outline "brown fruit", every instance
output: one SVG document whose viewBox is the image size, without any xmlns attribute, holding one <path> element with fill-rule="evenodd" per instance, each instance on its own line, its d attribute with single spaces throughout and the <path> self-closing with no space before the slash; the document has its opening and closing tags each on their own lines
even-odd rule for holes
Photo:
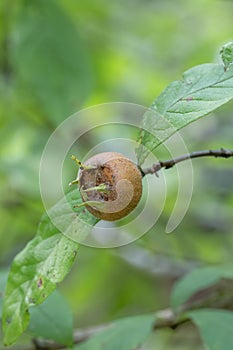
<svg viewBox="0 0 233 350">
<path fill-rule="evenodd" d="M 95 155 L 86 161 L 83 168 L 81 167 L 78 175 L 81 195 L 84 202 L 86 202 L 86 208 L 95 216 L 101 219 L 109 221 L 114 221 L 122 218 L 129 214 L 137 205 L 142 195 L 142 177 L 141 173 L 136 165 L 122 154 L 114 152 L 106 152 Z M 93 189 L 94 188 L 98 186 L 100 187 L 97 189 Z M 87 190 L 91 188 L 92 190 Z"/>
</svg>

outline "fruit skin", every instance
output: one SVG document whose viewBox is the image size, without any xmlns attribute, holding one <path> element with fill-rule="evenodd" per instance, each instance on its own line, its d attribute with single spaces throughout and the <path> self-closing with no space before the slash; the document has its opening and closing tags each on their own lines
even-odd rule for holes
<svg viewBox="0 0 233 350">
<path fill-rule="evenodd" d="M 96 155 L 87 160 L 83 165 L 95 167 L 91 169 L 81 168 L 78 175 L 81 195 L 84 202 L 86 202 L 86 208 L 95 216 L 103 220 L 110 221 L 119 220 L 127 215 L 137 206 L 142 194 L 142 176 L 140 171 L 135 164 L 122 154 L 115 152 L 104 152 Z M 101 185 L 105 183 L 106 191 L 91 190 L 83 192 L 83 190 Z M 88 205 L 88 201 L 99 203 L 89 205 Z"/>
</svg>

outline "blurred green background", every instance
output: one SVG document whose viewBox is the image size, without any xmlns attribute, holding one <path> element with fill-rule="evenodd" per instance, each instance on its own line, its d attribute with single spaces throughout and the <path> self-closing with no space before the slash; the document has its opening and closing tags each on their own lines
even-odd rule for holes
<svg viewBox="0 0 233 350">
<path fill-rule="evenodd" d="M 41 154 L 48 138 L 55 128 L 71 114 L 83 108 L 96 104 L 115 101 L 130 102 L 149 106 L 168 83 L 181 77 L 183 71 L 195 65 L 210 62 L 218 62 L 218 52 L 221 45 L 233 39 L 233 1 L 201 0 L 159 1 L 151 0 L 114 0 L 110 1 L 96 0 L 77 1 L 73 0 L 0 0 L 0 170 L 0 268 L 7 268 L 15 255 L 35 235 L 40 218 L 44 211 L 40 196 L 38 172 Z M 168 196 L 163 213 L 156 225 L 141 239 L 125 247 L 109 250 L 81 247 L 74 268 L 59 288 L 66 296 L 73 310 L 75 327 L 82 327 L 107 322 L 116 318 L 159 310 L 168 306 L 170 290 L 175 280 L 194 267 L 232 262 L 233 228 L 233 169 L 232 160 L 203 159 L 194 161 L 194 192 L 188 212 L 181 224 L 171 235 L 165 235 L 164 230 L 176 197 L 177 184 L 173 179 L 175 169 L 164 171 L 168 184 Z M 231 102 L 215 113 L 185 128 L 181 133 L 190 151 L 204 149 L 226 147 L 233 148 L 233 120 L 232 115 L 233 103 Z M 169 330 L 158 331 L 142 349 L 203 349 L 194 327 L 185 325 L 180 327 L 176 332 Z M 88 139 L 80 147 L 88 152 Z M 71 167 L 70 176 L 74 178 L 74 167 Z M 155 193 L 154 200 L 159 202 L 160 198 Z"/>
</svg>

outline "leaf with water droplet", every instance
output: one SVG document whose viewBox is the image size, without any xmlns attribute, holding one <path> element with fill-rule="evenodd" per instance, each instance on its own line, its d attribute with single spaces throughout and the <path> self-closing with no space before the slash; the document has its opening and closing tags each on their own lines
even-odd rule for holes
<svg viewBox="0 0 233 350">
<path fill-rule="evenodd" d="M 184 127 L 213 111 L 233 98 L 233 43 L 228 43 L 221 49 L 221 54 L 224 64 L 204 64 L 193 67 L 184 73 L 181 80 L 172 82 L 155 100 L 151 107 L 145 114 L 142 121 L 142 127 L 138 139 L 140 141 L 136 152 L 139 166 L 142 166 L 149 153 L 155 150 L 161 144 L 171 136 Z"/>
</svg>

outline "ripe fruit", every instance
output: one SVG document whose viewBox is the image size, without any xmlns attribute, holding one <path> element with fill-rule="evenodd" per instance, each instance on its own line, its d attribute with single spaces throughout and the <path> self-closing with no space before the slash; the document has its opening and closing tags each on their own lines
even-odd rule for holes
<svg viewBox="0 0 233 350">
<path fill-rule="evenodd" d="M 101 219 L 109 221 L 114 221 L 122 218 L 129 214 L 137 205 L 141 197 L 142 191 L 142 176 L 140 171 L 136 165 L 122 154 L 114 152 L 104 152 L 96 155 L 87 160 L 84 164 L 81 164 L 78 176 L 78 181 L 83 203 L 92 214 Z"/>
</svg>

